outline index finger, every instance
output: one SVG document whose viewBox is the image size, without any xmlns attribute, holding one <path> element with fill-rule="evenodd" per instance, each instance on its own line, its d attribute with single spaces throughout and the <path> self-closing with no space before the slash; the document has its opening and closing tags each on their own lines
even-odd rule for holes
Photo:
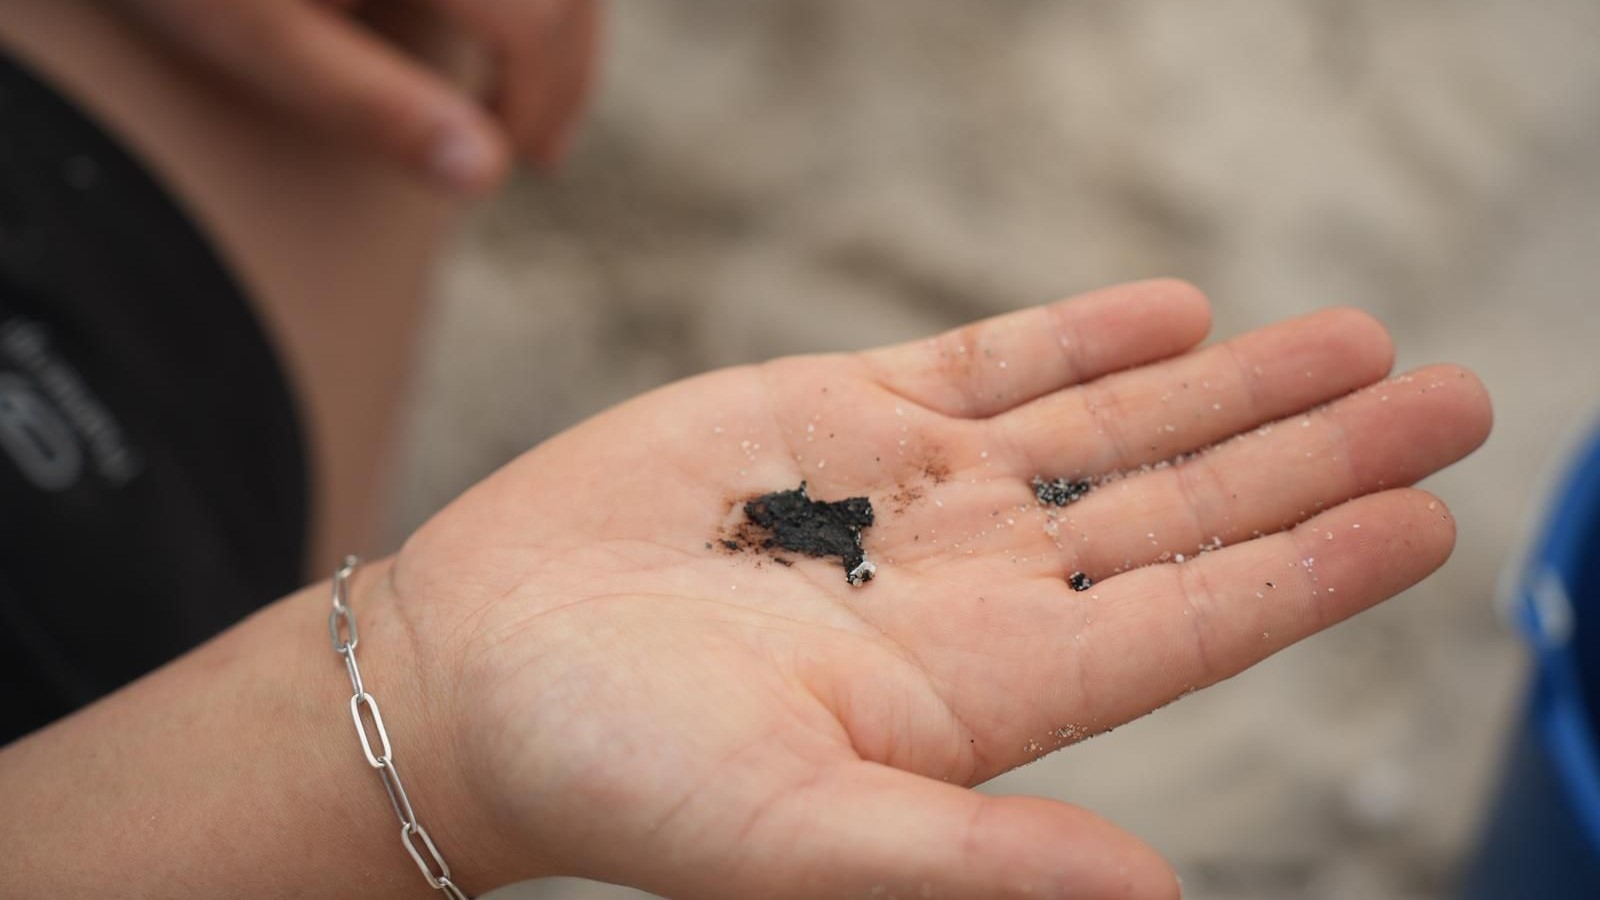
<svg viewBox="0 0 1600 900">
<path fill-rule="evenodd" d="M 506 165 L 505 152 L 496 124 L 470 97 L 332 8 L 296 0 L 231 0 L 225 4 L 195 0 L 153 0 L 137 8 L 168 40 L 246 87 L 272 105 L 310 121 L 323 131 L 372 149 L 453 188 L 477 192 L 498 181 Z"/>
</svg>

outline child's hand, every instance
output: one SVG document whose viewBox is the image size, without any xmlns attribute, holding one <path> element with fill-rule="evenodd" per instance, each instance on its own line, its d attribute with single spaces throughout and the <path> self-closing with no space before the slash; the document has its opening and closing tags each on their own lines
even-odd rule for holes
<svg viewBox="0 0 1600 900">
<path fill-rule="evenodd" d="M 1206 301 L 1184 284 L 1157 282 L 1126 286 L 976 325 L 935 339 L 868 353 L 794 358 L 692 378 L 618 407 L 538 447 L 469 492 L 420 530 L 395 560 L 386 587 L 418 642 L 417 671 L 440 672 L 454 727 L 438 744 L 498 833 L 453 836 L 503 865 L 496 879 L 572 873 L 690 898 L 945 897 L 1174 897 L 1178 890 L 1164 861 L 1137 840 L 1088 813 L 1047 799 L 984 796 L 964 789 L 1222 679 L 1420 580 L 1450 554 L 1455 527 L 1442 502 L 1407 485 L 1467 454 L 1487 436 L 1491 415 L 1483 385 L 1463 369 L 1438 365 L 1383 382 L 1393 356 L 1385 330 L 1362 312 L 1328 311 L 1190 353 L 1209 326 Z M 724 548 L 719 542 L 749 497 L 804 482 L 818 500 L 868 495 L 878 515 L 864 542 L 878 577 L 860 588 L 848 585 L 838 561 Z M 1029 483 L 1035 476 L 1098 480 L 1094 491 L 1062 508 L 1042 506 Z M 1077 571 L 1095 582 L 1080 592 L 1067 584 Z"/>
<path fill-rule="evenodd" d="M 549 166 L 563 154 L 592 78 L 598 22 L 597 0 L 154 0 L 108 0 L 158 32 L 181 51 L 209 65 L 235 83 L 310 124 L 385 155 L 435 181 L 459 190 L 480 191 L 495 183 L 505 171 L 507 150 Z M 486 51 L 494 66 L 485 90 L 494 107 L 487 111 L 470 91 L 419 58 L 448 52 L 459 36 Z M 401 39 L 365 24 L 355 12 L 394 26 Z"/>
</svg>

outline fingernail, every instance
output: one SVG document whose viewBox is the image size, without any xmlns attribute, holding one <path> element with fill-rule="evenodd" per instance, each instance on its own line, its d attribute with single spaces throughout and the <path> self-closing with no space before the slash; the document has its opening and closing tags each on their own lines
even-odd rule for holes
<svg viewBox="0 0 1600 900">
<path fill-rule="evenodd" d="M 494 162 L 494 151 L 485 138 L 471 130 L 457 127 L 447 130 L 437 139 L 431 150 L 429 164 L 435 176 L 450 187 L 469 190 L 480 188 L 489 178 Z"/>
</svg>

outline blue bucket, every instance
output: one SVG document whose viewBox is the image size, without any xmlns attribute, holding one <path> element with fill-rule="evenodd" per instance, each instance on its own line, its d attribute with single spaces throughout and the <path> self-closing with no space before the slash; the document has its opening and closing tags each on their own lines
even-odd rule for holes
<svg viewBox="0 0 1600 900">
<path fill-rule="evenodd" d="M 1469 863 L 1459 896 L 1463 900 L 1597 900 L 1600 896 L 1600 695 L 1600 433 L 1592 433 L 1556 495 L 1556 506 L 1526 565 L 1513 600 L 1513 618 L 1530 645 L 1536 666 L 1531 691 L 1478 852 Z"/>
</svg>

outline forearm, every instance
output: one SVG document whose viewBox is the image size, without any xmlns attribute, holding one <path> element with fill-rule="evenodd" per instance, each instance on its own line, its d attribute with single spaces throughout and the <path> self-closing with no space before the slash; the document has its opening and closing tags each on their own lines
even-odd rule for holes
<svg viewBox="0 0 1600 900">
<path fill-rule="evenodd" d="M 186 656 L 78 713 L 0 751 L 0 840 L 7 848 L 6 893 L 14 896 L 327 898 L 433 896 L 399 841 L 399 826 L 376 773 L 365 761 L 349 715 L 349 682 L 327 634 L 328 586 L 323 583 L 280 601 Z M 355 606 L 362 631 L 358 653 L 366 686 L 379 702 L 414 810 L 466 887 L 481 891 L 491 886 L 482 879 L 494 870 L 469 804 L 441 720 L 447 706 L 437 674 L 418 664 L 411 635 L 387 587 L 387 565 L 364 566 L 357 576 Z"/>
</svg>

